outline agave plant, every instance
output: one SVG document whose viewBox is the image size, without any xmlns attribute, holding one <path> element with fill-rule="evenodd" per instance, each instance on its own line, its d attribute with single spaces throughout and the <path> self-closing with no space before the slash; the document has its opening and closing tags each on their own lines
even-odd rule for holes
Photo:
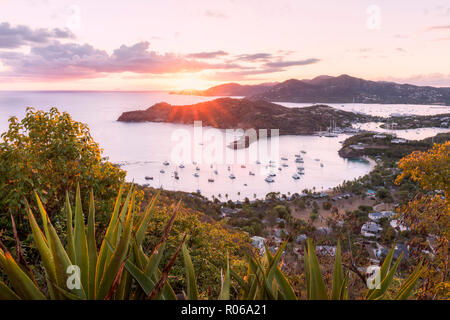
<svg viewBox="0 0 450 320">
<path fill-rule="evenodd" d="M 37 194 L 35 194 L 43 227 L 40 227 L 31 209 L 27 205 L 27 214 L 35 245 L 40 255 L 45 275 L 46 286 L 40 286 L 33 271 L 28 266 L 23 256 L 13 219 L 13 230 L 16 236 L 16 260 L 0 241 L 0 268 L 8 279 L 9 285 L 0 280 L 0 299 L 149 299 L 174 300 L 178 298 L 167 279 L 179 253 L 182 253 L 185 270 L 186 290 L 185 299 L 195 300 L 199 299 L 194 267 L 187 247 L 185 243 L 186 235 L 182 239 L 166 266 L 161 271 L 160 266 L 167 244 L 167 240 L 176 217 L 180 202 L 176 205 L 159 241 L 148 255 L 142 248 L 147 228 L 159 194 L 155 196 L 142 213 L 135 206 L 135 193 L 132 186 L 123 200 L 123 185 L 117 197 L 114 209 L 99 249 L 96 249 L 94 195 L 90 192 L 89 211 L 86 226 L 81 204 L 80 189 L 77 185 L 74 210 L 74 214 L 67 194 L 65 207 L 67 230 L 67 242 L 65 247 L 56 232 Z M 282 255 L 287 243 L 287 239 L 273 255 L 266 246 L 264 256 L 259 259 L 249 254 L 247 273 L 243 278 L 231 269 L 228 257 L 226 268 L 222 275 L 221 291 L 217 299 L 226 300 L 231 298 L 231 278 L 236 281 L 239 288 L 235 297 L 247 300 L 274 299 L 283 300 L 296 300 L 297 296 L 282 270 Z M 307 299 L 348 299 L 348 272 L 344 275 L 340 243 L 338 243 L 335 258 L 332 288 L 329 295 L 322 277 L 312 241 L 308 239 L 304 257 Z M 393 246 L 380 268 L 380 284 L 377 288 L 368 290 L 365 299 L 383 299 L 392 281 L 401 259 L 401 255 L 391 268 L 394 249 Z M 395 299 L 408 299 L 423 270 L 421 262 L 412 274 L 408 277 L 395 295 Z M 72 270 L 79 278 L 79 286 L 69 286 L 71 276 L 67 270 Z"/>
<path fill-rule="evenodd" d="M 167 237 L 175 218 L 179 206 L 175 207 L 171 218 L 159 243 L 148 257 L 143 254 L 142 245 L 147 227 L 158 196 L 155 196 L 141 215 L 135 207 L 135 193 L 132 186 L 123 201 L 123 185 L 120 189 L 112 215 L 104 237 L 98 250 L 95 238 L 95 210 L 93 193 L 91 191 L 87 226 L 85 226 L 79 186 L 77 186 L 74 215 L 67 194 L 65 207 L 67 227 L 67 241 L 66 248 L 58 236 L 37 194 L 35 194 L 43 226 L 42 230 L 28 205 L 27 214 L 31 228 L 35 245 L 40 255 L 45 275 L 46 286 L 40 287 L 33 272 L 26 264 L 21 253 L 20 243 L 16 237 L 16 261 L 2 244 L 0 250 L 0 267 L 9 281 L 9 286 L 0 280 L 0 299 L 104 299 L 165 298 L 176 299 L 175 294 L 167 281 L 167 276 L 181 248 L 183 241 L 164 270 L 160 271 L 159 266 Z M 151 280 L 142 287 L 147 290 L 132 290 L 132 280 L 140 281 L 139 277 L 135 277 L 138 273 L 132 268 L 137 265 Z M 70 275 L 69 270 L 74 270 L 79 276 L 79 286 L 69 287 Z"/>
<path fill-rule="evenodd" d="M 340 240 L 338 242 L 336 250 L 332 283 L 332 288 L 330 294 L 326 288 L 325 283 L 322 277 L 318 261 L 312 240 L 308 238 L 304 258 L 306 283 L 307 291 L 307 298 L 311 300 L 348 300 L 348 285 L 349 273 L 344 274 L 342 261 Z M 378 275 L 378 283 L 375 283 L 375 276 L 370 284 L 375 288 L 369 289 L 365 295 L 365 299 L 370 300 L 376 300 L 383 299 L 392 283 L 393 278 L 402 258 L 403 252 L 399 257 L 391 268 L 394 253 L 395 245 L 393 245 L 380 268 Z M 394 296 L 394 300 L 403 300 L 408 299 L 411 295 L 415 285 L 424 269 L 421 261 L 415 269 L 403 283 Z"/>
</svg>

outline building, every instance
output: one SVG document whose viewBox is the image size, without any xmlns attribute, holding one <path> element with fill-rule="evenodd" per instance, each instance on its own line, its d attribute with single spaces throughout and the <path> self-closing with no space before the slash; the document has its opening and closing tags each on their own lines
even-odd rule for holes
<svg viewBox="0 0 450 320">
<path fill-rule="evenodd" d="M 362 225 L 361 230 L 361 234 L 366 237 L 377 237 L 382 230 L 382 227 L 378 224 L 375 222 L 369 221 Z"/>
<path fill-rule="evenodd" d="M 316 246 L 316 251 L 317 255 L 321 255 L 323 256 L 327 255 L 331 256 L 335 256 L 336 252 L 336 247 L 334 246 L 328 246 L 324 245 L 322 246 Z"/>
<path fill-rule="evenodd" d="M 296 241 L 299 244 L 307 240 L 307 235 L 305 234 L 301 234 L 297 236 Z"/>
<path fill-rule="evenodd" d="M 406 225 L 401 223 L 397 220 L 391 220 L 390 223 L 391 227 L 395 229 L 395 230 L 399 230 L 401 232 L 406 231 L 410 230 L 409 229 Z"/>
<path fill-rule="evenodd" d="M 396 213 L 392 211 L 383 211 L 379 212 L 373 212 L 368 214 L 369 219 L 373 221 L 378 221 L 382 218 L 387 218 L 389 219 L 396 215 Z"/>
<path fill-rule="evenodd" d="M 252 238 L 251 236 L 252 245 L 260 251 L 260 253 L 264 253 L 265 251 L 264 245 L 265 241 L 265 238 L 257 236 L 253 236 Z"/>
<path fill-rule="evenodd" d="M 392 138 L 391 143 L 398 144 L 406 143 L 407 141 L 406 139 L 398 138 L 394 139 L 393 140 Z"/>
</svg>

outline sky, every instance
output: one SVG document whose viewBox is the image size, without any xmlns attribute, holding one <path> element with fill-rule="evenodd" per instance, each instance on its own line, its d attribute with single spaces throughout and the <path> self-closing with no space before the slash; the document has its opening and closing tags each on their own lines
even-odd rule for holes
<svg viewBox="0 0 450 320">
<path fill-rule="evenodd" d="M 308 79 L 321 75 L 335 75 L 346 74 L 370 80 L 437 86 L 450 86 L 450 4 L 448 0 L 407 1 L 323 0 L 310 1 L 296 0 L 177 0 L 130 0 L 126 1 L 86 0 L 0 0 L 0 90 L 160 90 L 203 89 L 226 82 L 249 84 L 265 82 L 278 82 L 293 78 Z"/>
</svg>

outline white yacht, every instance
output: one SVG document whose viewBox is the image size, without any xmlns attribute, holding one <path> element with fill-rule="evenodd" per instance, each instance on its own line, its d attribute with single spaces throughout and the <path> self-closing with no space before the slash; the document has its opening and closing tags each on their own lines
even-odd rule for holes
<svg viewBox="0 0 450 320">
<path fill-rule="evenodd" d="M 153 180 L 153 177 L 149 176 L 145 176 L 145 180 Z"/>
<path fill-rule="evenodd" d="M 273 183 L 274 181 L 274 179 L 270 176 L 269 176 L 265 178 L 265 181 L 269 183 Z"/>
</svg>

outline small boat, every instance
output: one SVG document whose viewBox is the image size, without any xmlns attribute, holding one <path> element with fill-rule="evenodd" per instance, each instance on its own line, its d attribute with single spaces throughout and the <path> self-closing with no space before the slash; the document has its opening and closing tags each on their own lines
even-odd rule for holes
<svg viewBox="0 0 450 320">
<path fill-rule="evenodd" d="M 241 165 L 241 168 L 246 168 L 246 166 L 245 165 Z"/>
<path fill-rule="evenodd" d="M 262 163 L 258 160 L 257 159 L 256 164 L 260 164 Z"/>
<path fill-rule="evenodd" d="M 218 170 L 214 170 L 214 172 L 217 176 L 218 174 Z"/>
<path fill-rule="evenodd" d="M 327 133 L 326 133 L 322 136 L 327 137 L 338 137 L 338 135 L 334 133 L 329 132 Z"/>
<path fill-rule="evenodd" d="M 288 167 L 288 164 L 284 163 L 283 162 L 282 167 Z"/>
<path fill-rule="evenodd" d="M 169 164 L 169 162 L 168 161 L 164 161 L 163 164 L 163 165 L 168 166 Z"/>
<path fill-rule="evenodd" d="M 145 187 L 149 187 L 149 184 L 144 184 L 141 186 Z"/>
<path fill-rule="evenodd" d="M 244 186 L 247 186 L 247 183 L 244 183 Z"/>
<path fill-rule="evenodd" d="M 209 177 L 208 182 L 212 182 L 210 183 L 214 182 L 214 179 L 210 178 Z"/>
<path fill-rule="evenodd" d="M 302 150 L 301 149 L 301 153 L 306 154 L 306 151 Z"/>
<path fill-rule="evenodd" d="M 229 177 L 231 179 L 235 179 L 236 177 L 235 178 L 234 174 L 230 174 Z"/>
<path fill-rule="evenodd" d="M 299 170 L 297 173 L 297 174 L 302 175 L 306 174 L 305 173 L 303 170 Z"/>
<path fill-rule="evenodd" d="M 164 173 L 166 172 L 162 169 L 161 168 L 160 173 L 164 174 L 162 173 Z"/>
<path fill-rule="evenodd" d="M 269 183 L 273 183 L 274 181 L 274 179 L 270 176 L 269 176 L 265 178 L 265 181 Z"/>
<path fill-rule="evenodd" d="M 318 159 L 313 159 L 316 161 L 320 161 L 320 159 L 316 158 Z"/>
<path fill-rule="evenodd" d="M 199 194 L 201 194 L 201 190 L 199 189 L 198 189 L 195 191 Z"/>
<path fill-rule="evenodd" d="M 145 176 L 145 180 L 153 180 L 153 177 L 149 176 Z"/>
<path fill-rule="evenodd" d="M 229 172 L 231 169 L 229 165 L 227 169 Z"/>
<path fill-rule="evenodd" d="M 281 160 L 287 161 L 288 159 L 289 158 L 283 157 L 281 157 Z"/>
<path fill-rule="evenodd" d="M 174 178 L 177 180 L 179 180 L 179 176 L 178 175 L 174 175 Z"/>
<path fill-rule="evenodd" d="M 250 171 L 249 170 L 249 175 L 254 176 L 256 174 L 254 172 Z"/>
<path fill-rule="evenodd" d="M 282 168 L 280 167 L 277 168 L 279 169 L 277 170 L 282 171 Z"/>
<path fill-rule="evenodd" d="M 275 173 L 271 173 L 270 172 L 269 177 L 274 177 L 277 175 Z"/>
<path fill-rule="evenodd" d="M 195 177 L 199 177 L 199 175 L 196 171 L 193 175 Z"/>
<path fill-rule="evenodd" d="M 298 174 L 294 174 L 293 173 L 292 178 L 296 180 L 299 179 L 300 179 L 300 176 Z"/>
<path fill-rule="evenodd" d="M 185 168 L 185 167 L 182 163 L 181 165 L 180 163 L 179 168 Z"/>
<path fill-rule="evenodd" d="M 304 163 L 304 160 L 301 158 L 297 158 L 295 162 L 298 163 Z"/>
<path fill-rule="evenodd" d="M 301 158 L 301 155 L 299 154 L 295 154 L 296 159 L 297 158 Z"/>
<path fill-rule="evenodd" d="M 324 167 L 323 163 L 320 163 L 320 166 L 323 167 Z"/>
<path fill-rule="evenodd" d="M 305 170 L 304 167 L 300 166 L 296 168 L 298 169 L 296 170 L 300 171 L 304 171 Z"/>
<path fill-rule="evenodd" d="M 196 171 L 200 171 L 200 169 L 197 165 L 196 170 Z"/>
<path fill-rule="evenodd" d="M 194 164 L 192 165 L 197 165 L 197 162 L 195 161 L 191 162 Z"/>
</svg>

